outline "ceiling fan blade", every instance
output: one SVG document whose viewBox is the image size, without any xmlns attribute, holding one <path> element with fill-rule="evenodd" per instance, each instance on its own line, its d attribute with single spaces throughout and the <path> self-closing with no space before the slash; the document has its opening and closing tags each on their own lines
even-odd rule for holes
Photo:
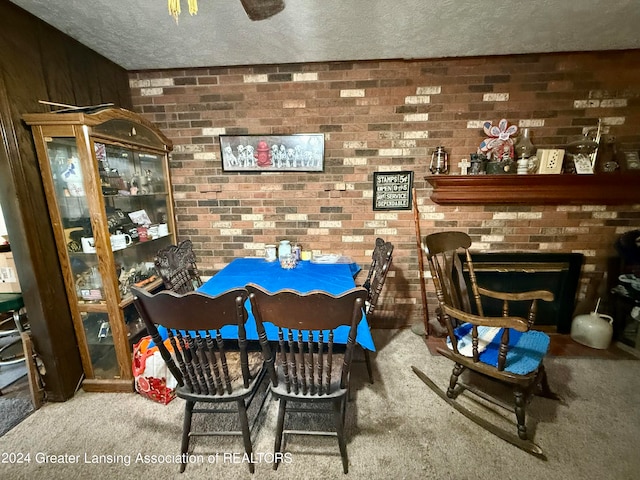
<svg viewBox="0 0 640 480">
<path fill-rule="evenodd" d="M 284 0 L 240 0 L 249 18 L 253 21 L 257 21 L 266 19 L 282 11 L 285 7 Z"/>
</svg>

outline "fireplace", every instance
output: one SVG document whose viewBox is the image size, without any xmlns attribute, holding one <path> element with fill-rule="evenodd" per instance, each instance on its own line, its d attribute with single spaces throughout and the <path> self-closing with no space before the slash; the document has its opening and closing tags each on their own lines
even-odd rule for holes
<svg viewBox="0 0 640 480">
<path fill-rule="evenodd" d="M 550 290 L 554 295 L 554 302 L 539 301 L 535 325 L 545 330 L 568 334 L 570 331 L 576 296 L 583 258 L 582 254 L 568 253 L 507 252 L 509 253 L 472 253 L 472 259 L 477 279 L 479 285 L 489 289 L 513 292 L 521 292 L 531 290 Z M 483 309 L 485 315 L 498 316 L 502 315 L 502 301 L 493 299 L 483 298 Z M 530 302 L 515 302 L 510 305 L 510 314 L 527 318 Z M 468 271 L 465 259 L 461 257 L 467 283 L 469 284 Z"/>
</svg>

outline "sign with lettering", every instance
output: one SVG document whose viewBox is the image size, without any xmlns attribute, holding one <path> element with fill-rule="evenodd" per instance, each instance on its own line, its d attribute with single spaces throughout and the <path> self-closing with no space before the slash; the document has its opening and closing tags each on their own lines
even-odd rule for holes
<svg viewBox="0 0 640 480">
<path fill-rule="evenodd" d="M 412 195 L 413 171 L 403 171 L 399 172 L 374 172 L 373 199 L 373 210 L 410 210 L 412 207 Z"/>
</svg>

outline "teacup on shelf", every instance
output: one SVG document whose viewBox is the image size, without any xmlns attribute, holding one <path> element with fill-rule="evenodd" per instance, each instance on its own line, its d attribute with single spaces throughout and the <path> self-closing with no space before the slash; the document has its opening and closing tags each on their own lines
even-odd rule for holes
<svg viewBox="0 0 640 480">
<path fill-rule="evenodd" d="M 265 248 L 265 260 L 269 262 L 274 262 L 277 258 L 277 253 L 276 255 L 277 250 L 275 245 L 266 245 Z"/>
<path fill-rule="evenodd" d="M 132 239 L 130 235 L 126 234 L 115 234 L 110 237 L 112 249 L 114 251 L 120 250 L 124 249 L 132 243 Z"/>
<path fill-rule="evenodd" d="M 157 233 L 159 237 L 162 237 L 170 235 L 169 234 L 168 225 L 165 223 L 163 223 L 158 225 Z"/>
</svg>

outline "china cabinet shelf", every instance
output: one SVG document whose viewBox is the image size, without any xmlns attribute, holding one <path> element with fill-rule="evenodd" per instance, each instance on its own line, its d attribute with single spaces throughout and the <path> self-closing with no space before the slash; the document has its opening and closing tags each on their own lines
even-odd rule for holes
<svg viewBox="0 0 640 480">
<path fill-rule="evenodd" d="M 158 278 L 143 286 L 149 291 L 153 292 L 157 290 L 164 285 L 161 278 Z M 131 294 L 127 294 L 127 295 L 123 297 L 120 304 L 119 303 L 120 308 L 125 308 L 129 306 L 133 303 L 133 297 Z"/>
<path fill-rule="evenodd" d="M 562 174 L 554 175 L 438 175 L 426 176 L 425 180 L 434 187 L 430 197 L 433 202 L 443 205 L 484 205 L 501 204 L 518 205 L 611 204 L 633 204 L 640 203 L 640 174 L 632 173 L 613 173 L 611 174 L 579 175 Z"/>
<path fill-rule="evenodd" d="M 156 193 L 142 194 L 133 195 L 111 194 L 103 194 L 103 198 L 112 198 L 133 199 L 140 199 L 158 196 L 164 196 L 168 195 L 168 192 L 154 192 Z"/>
</svg>

